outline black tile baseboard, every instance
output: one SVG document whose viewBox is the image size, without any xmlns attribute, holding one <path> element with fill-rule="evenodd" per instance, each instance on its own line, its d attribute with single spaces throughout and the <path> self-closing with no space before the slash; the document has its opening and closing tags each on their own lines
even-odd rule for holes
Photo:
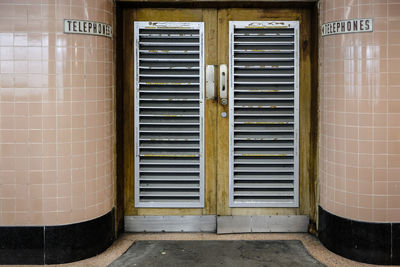
<svg viewBox="0 0 400 267">
<path fill-rule="evenodd" d="M 74 224 L 54 226 L 18 226 L 14 227 L 10 226 L 4 227 L 0 227 L 0 264 L 34 264 L 38 265 L 67 263 L 84 259 L 97 255 L 107 249 L 112 243 L 114 239 L 114 209 L 99 218 Z"/>
<path fill-rule="evenodd" d="M 0 227 L 0 264 L 44 264 L 44 228 L 39 226 L 35 227 L 11 227 Z"/>
<path fill-rule="evenodd" d="M 397 224 L 392 224 L 392 264 L 395 264 L 400 265 L 400 223 L 395 223 Z"/>
<path fill-rule="evenodd" d="M 387 265 L 400 264 L 400 223 L 379 223 L 355 221 L 334 215 L 319 207 L 319 218 L 318 237 L 323 245 L 333 252 L 349 259 L 365 263 Z"/>
</svg>

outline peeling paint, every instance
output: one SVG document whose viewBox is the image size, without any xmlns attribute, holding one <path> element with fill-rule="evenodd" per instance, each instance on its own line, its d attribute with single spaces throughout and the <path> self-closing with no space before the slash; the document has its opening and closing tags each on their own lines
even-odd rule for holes
<svg viewBox="0 0 400 267">
<path fill-rule="evenodd" d="M 169 50 L 148 50 L 148 52 L 153 53 L 168 53 L 171 51 Z"/>
<path fill-rule="evenodd" d="M 289 156 L 286 154 L 239 154 L 239 156 L 250 157 L 252 156 L 257 157 L 271 156 L 275 157 L 276 156 L 282 157 L 280 156 L 284 157 L 282 156 Z"/>
<path fill-rule="evenodd" d="M 244 124 L 261 124 L 259 125 L 268 124 L 289 124 L 289 122 L 244 122 Z"/>
<path fill-rule="evenodd" d="M 189 27 L 178 27 L 180 28 L 175 27 L 161 26 L 157 26 L 156 27 L 157 23 L 154 23 L 152 24 L 156 26 L 147 26 L 143 28 L 148 29 L 164 29 L 175 30 L 179 30 L 192 29 Z"/>
<path fill-rule="evenodd" d="M 163 82 L 147 82 L 144 84 L 149 85 L 191 85 L 191 83 L 179 83 L 171 82 L 173 83 Z"/>
<path fill-rule="evenodd" d="M 170 155 L 156 154 L 152 155 L 154 154 L 145 154 L 140 156 L 145 157 L 199 157 L 199 155 Z"/>
<path fill-rule="evenodd" d="M 277 28 L 290 28 L 287 26 L 261 26 L 249 25 L 244 28 L 257 29 L 262 29 Z"/>
</svg>

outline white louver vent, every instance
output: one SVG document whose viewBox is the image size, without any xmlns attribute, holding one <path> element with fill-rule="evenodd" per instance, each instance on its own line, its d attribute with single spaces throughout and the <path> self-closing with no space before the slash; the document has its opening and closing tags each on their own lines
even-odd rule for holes
<svg viewBox="0 0 400 267">
<path fill-rule="evenodd" d="M 229 94 L 230 122 L 230 207 L 298 207 L 298 201 L 298 75 L 298 21 L 241 22 L 230 22 L 230 90 Z"/>
<path fill-rule="evenodd" d="M 203 23 L 155 22 L 135 22 L 134 46 L 135 52 L 135 207 L 204 207 L 203 134 L 203 59 L 203 36 L 204 28 Z"/>
</svg>

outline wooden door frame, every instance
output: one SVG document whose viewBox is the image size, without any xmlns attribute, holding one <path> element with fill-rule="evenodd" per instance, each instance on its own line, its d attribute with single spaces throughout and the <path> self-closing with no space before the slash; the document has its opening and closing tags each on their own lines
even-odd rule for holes
<svg viewBox="0 0 400 267">
<path fill-rule="evenodd" d="M 133 114 L 132 110 L 133 88 L 133 77 L 126 74 L 133 73 L 133 50 L 128 48 L 133 47 L 133 35 L 128 33 L 133 32 L 133 25 L 127 27 L 126 17 L 132 16 L 135 8 L 143 8 L 147 7 L 158 8 L 272 8 L 289 8 L 299 10 L 304 10 L 310 13 L 311 20 L 310 25 L 310 39 L 300 43 L 300 48 L 309 47 L 311 61 L 310 68 L 312 77 L 307 94 L 310 100 L 307 109 L 308 113 L 306 135 L 307 144 L 300 155 L 307 156 L 307 161 L 299 168 L 304 168 L 307 173 L 308 181 L 303 188 L 308 191 L 307 208 L 301 212 L 310 216 L 310 227 L 309 231 L 315 233 L 317 216 L 318 194 L 318 105 L 319 98 L 318 87 L 318 38 L 319 34 L 318 27 L 318 8 L 315 1 L 284 1 L 277 3 L 269 0 L 263 1 L 230 2 L 222 1 L 202 1 L 180 0 L 170 4 L 168 1 L 116 0 L 115 25 L 116 36 L 115 41 L 116 63 L 116 165 L 117 174 L 115 198 L 116 208 L 115 225 L 117 234 L 124 232 L 124 217 L 130 193 L 126 188 L 133 188 L 134 177 L 133 175 L 134 159 L 132 151 L 133 145 L 133 122 Z"/>
</svg>

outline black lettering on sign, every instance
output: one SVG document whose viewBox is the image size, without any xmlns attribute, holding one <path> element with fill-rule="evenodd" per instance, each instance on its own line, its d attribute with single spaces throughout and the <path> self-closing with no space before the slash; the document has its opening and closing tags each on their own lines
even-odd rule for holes
<svg viewBox="0 0 400 267">
<path fill-rule="evenodd" d="M 80 20 L 64 19 L 64 33 L 89 34 L 87 35 L 98 35 L 112 38 L 112 26 L 105 23 L 89 21 L 84 20 Z"/>
<path fill-rule="evenodd" d="M 332 35 L 334 34 L 353 33 L 368 32 L 372 32 L 373 30 L 373 20 L 371 19 L 348 19 L 350 20 L 345 20 L 330 22 L 325 23 L 321 25 L 321 30 L 322 36 Z"/>
<path fill-rule="evenodd" d="M 68 31 L 71 31 L 71 21 L 68 20 L 67 22 L 68 24 Z"/>
<path fill-rule="evenodd" d="M 353 31 L 357 31 L 358 29 L 358 21 L 353 21 Z"/>
</svg>

